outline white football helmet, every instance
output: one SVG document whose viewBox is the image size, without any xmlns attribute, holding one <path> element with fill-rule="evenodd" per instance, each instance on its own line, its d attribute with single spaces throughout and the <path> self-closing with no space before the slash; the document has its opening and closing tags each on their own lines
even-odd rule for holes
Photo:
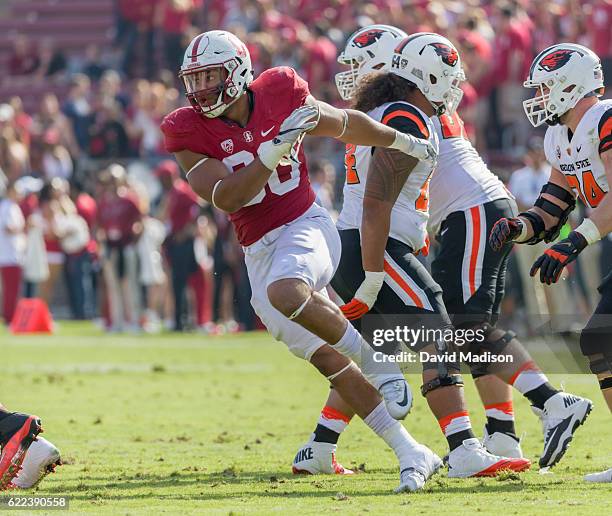
<svg viewBox="0 0 612 516">
<path fill-rule="evenodd" d="M 403 31 L 395 27 L 387 25 L 371 25 L 355 31 L 348 39 L 345 47 L 337 59 L 340 64 L 350 66 L 349 70 L 339 72 L 335 77 L 336 86 L 341 97 L 345 100 L 349 100 L 353 95 L 361 78 L 366 74 L 375 71 L 388 71 L 389 61 L 395 47 L 407 34 Z"/>
<path fill-rule="evenodd" d="M 434 33 L 415 33 L 404 39 L 396 46 L 389 71 L 415 84 L 436 110 L 436 114 L 440 115 L 444 113 L 453 114 L 462 98 L 463 92 L 460 87 L 461 82 L 465 81 L 465 77 L 458 51 L 452 43 L 444 37 Z"/>
<path fill-rule="evenodd" d="M 242 41 L 228 31 L 214 30 L 197 35 L 187 47 L 179 74 L 185 85 L 187 98 L 195 110 L 207 117 L 212 118 L 219 116 L 244 93 L 253 79 L 253 71 L 249 51 Z M 204 88 L 206 72 L 212 69 L 220 69 L 222 79 L 216 86 Z M 206 98 L 218 93 L 215 102 L 209 103 Z"/>
<path fill-rule="evenodd" d="M 560 117 L 576 105 L 578 101 L 593 92 L 600 97 L 603 91 L 599 89 L 604 87 L 602 68 L 599 57 L 592 51 L 584 46 L 572 43 L 561 43 L 547 48 L 538 54 L 531 65 L 528 78 L 523 85 L 527 88 L 534 88 L 538 90 L 534 97 L 524 101 L 523 105 L 526 115 L 533 126 L 537 127 L 545 122 L 552 125 L 560 123 Z"/>
</svg>

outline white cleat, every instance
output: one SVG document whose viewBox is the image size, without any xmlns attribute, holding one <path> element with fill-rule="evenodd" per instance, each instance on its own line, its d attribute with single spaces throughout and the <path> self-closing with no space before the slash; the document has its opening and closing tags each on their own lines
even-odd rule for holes
<svg viewBox="0 0 612 516">
<path fill-rule="evenodd" d="M 544 449 L 539 461 L 540 468 L 546 468 L 551 467 L 558 463 L 565 453 L 576 429 L 583 424 L 592 409 L 593 404 L 591 400 L 559 391 L 545 402 L 543 411 L 532 406 L 532 410 L 539 416 L 542 422 L 544 438 Z"/>
<path fill-rule="evenodd" d="M 327 474 L 350 475 L 355 474 L 352 470 L 345 468 L 336 461 L 335 454 L 337 445 L 329 443 L 310 441 L 300 448 L 295 457 L 292 466 L 292 472 L 295 474 Z"/>
<path fill-rule="evenodd" d="M 519 441 L 509 435 L 499 432 L 495 432 L 490 435 L 485 424 L 482 444 L 489 453 L 499 456 L 513 458 L 523 458 L 523 453 Z"/>
<path fill-rule="evenodd" d="M 529 468 L 531 464 L 529 460 L 524 458 L 511 458 L 494 455 L 487 451 L 476 438 L 471 438 L 463 441 L 462 445 L 451 451 L 448 457 L 448 477 L 453 478 L 460 478 L 490 476 L 495 476 L 503 471 L 509 471 L 520 472 Z"/>
<path fill-rule="evenodd" d="M 389 414 L 396 420 L 403 420 L 409 412 L 412 406 L 413 398 L 411 389 L 407 381 L 403 378 L 392 380 L 382 384 L 378 389 L 384 401 Z"/>
<path fill-rule="evenodd" d="M 38 485 L 48 473 L 54 472 L 56 466 L 61 465 L 61 459 L 59 450 L 51 443 L 42 437 L 38 437 L 38 439 L 31 444 L 26 454 L 20 471 L 13 481 L 13 486 L 20 489 L 29 489 Z"/>
<path fill-rule="evenodd" d="M 589 474 L 585 475 L 584 480 L 588 482 L 599 483 L 612 483 L 612 468 L 605 471 Z"/>
<path fill-rule="evenodd" d="M 438 471 L 442 467 L 443 463 L 439 456 L 424 445 L 418 445 L 405 462 L 409 462 L 408 466 L 402 468 L 400 475 L 400 486 L 394 490 L 395 493 L 410 492 L 418 491 L 424 487 L 426 481 Z"/>
</svg>

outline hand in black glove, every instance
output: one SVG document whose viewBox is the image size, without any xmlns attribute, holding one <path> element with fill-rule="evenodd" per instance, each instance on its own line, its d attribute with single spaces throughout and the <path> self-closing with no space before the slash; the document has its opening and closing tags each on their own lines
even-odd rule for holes
<svg viewBox="0 0 612 516">
<path fill-rule="evenodd" d="M 497 252 L 501 250 L 504 244 L 517 238 L 521 233 L 523 222 L 517 218 L 501 218 L 496 222 L 491 231 L 489 238 L 489 243 L 492 249 Z"/>
<path fill-rule="evenodd" d="M 550 284 L 556 283 L 564 267 L 576 259 L 578 255 L 589 243 L 580 232 L 572 231 L 567 238 L 560 241 L 545 251 L 534 263 L 530 271 L 532 278 L 540 269 L 540 279 L 542 283 Z"/>
</svg>

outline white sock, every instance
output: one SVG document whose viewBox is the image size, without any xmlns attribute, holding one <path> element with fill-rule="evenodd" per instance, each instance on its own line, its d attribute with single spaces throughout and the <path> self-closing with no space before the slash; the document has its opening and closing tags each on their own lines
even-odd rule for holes
<svg viewBox="0 0 612 516">
<path fill-rule="evenodd" d="M 377 389 L 386 382 L 404 378 L 398 364 L 394 362 L 376 362 L 374 355 L 374 351 L 355 328 L 348 322 L 345 333 L 337 343 L 332 347 L 349 358 L 357 364 L 368 381 Z"/>
<path fill-rule="evenodd" d="M 362 349 L 363 345 L 367 346 L 367 344 L 356 329 L 349 323 L 347 323 L 347 327 L 342 337 L 333 347 L 335 349 L 344 355 L 349 358 L 359 366 L 362 364 Z"/>
<path fill-rule="evenodd" d="M 528 392 L 548 382 L 548 378 L 544 374 L 533 361 L 529 361 L 522 366 L 514 375 L 508 383 L 515 388 L 523 395 Z"/>
<path fill-rule="evenodd" d="M 383 401 L 370 413 L 363 420 L 378 436 L 382 438 L 385 442 L 395 453 L 400 463 L 401 468 L 408 460 L 407 455 L 419 444 L 399 422 L 393 419 L 389 414 Z"/>
</svg>

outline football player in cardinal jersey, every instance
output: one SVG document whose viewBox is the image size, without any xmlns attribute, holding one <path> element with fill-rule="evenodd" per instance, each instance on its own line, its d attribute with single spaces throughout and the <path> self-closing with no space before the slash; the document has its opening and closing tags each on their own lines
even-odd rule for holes
<svg viewBox="0 0 612 516">
<path fill-rule="evenodd" d="M 427 247 L 427 232 L 429 185 L 434 167 L 434 162 L 418 162 L 409 156 L 373 146 L 347 145 L 346 157 L 347 179 L 344 189 L 344 205 L 337 224 L 341 237 L 343 252 L 332 286 L 347 303 L 341 308 L 348 318 L 355 321 L 367 312 L 378 314 L 432 315 L 447 328 L 451 326 L 442 298 L 442 290 L 414 255 Z M 448 110 L 452 115 L 460 97 L 459 82 L 464 78 L 458 52 L 447 39 L 436 34 L 421 33 L 399 39 L 387 52 L 382 72 L 359 78 L 357 90 L 351 93 L 355 100 L 355 106 L 376 120 L 438 146 L 438 139 L 430 116 Z M 529 461 L 521 458 L 510 459 L 489 454 L 474 436 L 464 401 L 458 363 L 442 364 L 432 362 L 424 363 L 422 393 L 439 422 L 449 444 L 449 477 L 493 475 L 502 470 L 522 471 L 530 466 Z M 437 352 L 434 345 L 426 343 L 425 348 L 414 348 L 434 356 Z M 346 54 L 354 45 L 355 34 L 347 43 Z M 362 58 L 367 61 L 377 50 L 372 50 Z"/>
<path fill-rule="evenodd" d="M 591 209 L 590 216 L 568 235 L 545 251 L 532 266 L 531 275 L 539 274 L 541 282 L 548 284 L 557 282 L 565 266 L 575 260 L 580 252 L 612 231 L 612 197 L 608 194 L 612 179 L 612 100 L 600 100 L 605 85 L 599 56 L 586 47 L 571 43 L 561 43 L 547 48 L 538 54 L 532 64 L 524 87 L 537 89 L 535 96 L 524 102 L 525 113 L 534 127 L 548 123 L 544 144 L 546 156 L 552 167 L 550 179 L 532 208 L 516 217 L 501 218 L 491 231 L 490 244 L 495 249 L 499 249 L 509 241 L 520 243 L 552 242 L 557 238 L 575 204 L 576 195 Z M 612 274 L 608 274 L 599 288 L 601 299 L 580 337 L 581 350 L 589 361 L 591 371 L 597 376 L 606 402 L 612 411 Z M 585 419 L 569 418 L 565 412 L 544 414 L 556 422 L 550 429 L 565 439 L 571 438 L 570 429 Z M 612 482 L 611 470 L 585 476 L 586 480 L 596 482 Z M 583 405 L 585 400 L 580 400 L 571 407 Z"/>
<path fill-rule="evenodd" d="M 431 144 L 376 122 L 362 113 L 334 108 L 313 98 L 309 93 L 308 86 L 291 67 L 270 68 L 254 80 L 248 49 L 237 37 L 225 31 L 210 31 L 195 37 L 186 50 L 180 73 L 191 107 L 177 109 L 161 122 L 167 148 L 182 166 L 194 191 L 219 209 L 228 212 L 245 253 L 245 259 L 253 293 L 252 302 L 255 310 L 273 336 L 286 343 L 294 354 L 311 362 L 331 383 L 340 396 L 395 452 L 400 464 L 400 491 L 419 489 L 423 484 L 422 471 L 434 453 L 415 441 L 389 411 L 397 417 L 406 416 L 406 383 L 397 366 L 391 371 L 366 371 L 366 377 L 357 367 L 374 352 L 324 293 L 339 261 L 340 240 L 328 212 L 315 204 L 300 143 L 305 134 L 334 137 L 348 143 L 394 148 L 423 160 L 434 159 L 435 150 Z M 332 472 L 337 469 L 331 445 L 321 459 Z"/>
</svg>

